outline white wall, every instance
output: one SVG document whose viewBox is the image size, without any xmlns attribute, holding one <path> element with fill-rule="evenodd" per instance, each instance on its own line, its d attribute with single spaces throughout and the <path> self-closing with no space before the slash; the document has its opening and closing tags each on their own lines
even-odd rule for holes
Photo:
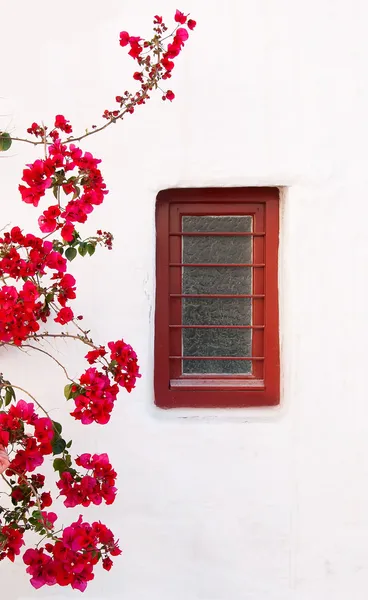
<svg viewBox="0 0 368 600">
<path fill-rule="evenodd" d="M 110 574 L 100 573 L 84 596 L 89 599 L 160 600 L 364 600 L 368 592 L 368 453 L 366 384 L 368 320 L 367 316 L 368 48 L 366 29 L 368 6 L 364 0 L 226 0 L 183 0 L 180 10 L 190 11 L 199 24 L 179 61 L 171 85 L 178 97 L 171 105 L 157 98 L 124 123 L 83 145 L 101 157 L 110 194 L 87 229 L 109 228 L 115 233 L 115 253 L 101 252 L 79 266 L 79 303 L 100 342 L 124 336 L 139 352 L 143 376 L 134 394 L 121 397 L 111 424 L 104 428 L 76 426 L 66 415 L 67 426 L 79 437 L 75 450 L 109 450 L 119 474 L 120 495 L 114 507 L 88 512 L 91 517 L 100 516 L 118 532 L 125 552 Z M 156 192 L 169 186 L 264 185 L 284 185 L 281 230 L 280 287 L 283 389 L 281 411 L 256 411 L 164 414 L 153 407 L 154 209 Z M 0 121 L 20 135 L 33 120 L 49 122 L 60 111 L 80 129 L 93 122 L 129 84 L 134 63 L 116 43 L 120 29 L 142 35 L 149 32 L 152 14 L 171 15 L 177 6 L 174 0 L 124 2 L 120 0 L 66 0 L 62 3 L 41 1 L 2 3 L 0 16 L 2 53 L 0 114 L 10 113 Z M 34 159 L 33 149 L 16 144 L 11 156 L 1 157 L 2 221 L 33 225 L 37 212 L 21 203 L 16 190 L 23 163 Z M 52 408 L 62 402 L 62 376 L 42 359 L 19 364 L 18 354 L 5 353 L 1 368 L 37 393 Z M 0 564 L 2 589 L 7 588 L 7 600 L 39 598 L 65 599 L 76 595 L 61 589 L 32 590 L 19 564 Z M 83 363 L 79 349 L 60 349 L 78 374 Z M 105 274 L 103 283 L 95 277 L 98 264 Z M 68 32 L 57 27 L 68 22 Z"/>
</svg>

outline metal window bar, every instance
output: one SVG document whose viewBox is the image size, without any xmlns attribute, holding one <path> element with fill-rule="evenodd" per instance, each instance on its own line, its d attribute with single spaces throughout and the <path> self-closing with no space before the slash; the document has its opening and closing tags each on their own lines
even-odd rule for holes
<svg viewBox="0 0 368 600">
<path fill-rule="evenodd" d="M 242 357 L 234 356 L 191 356 L 181 355 L 177 356 L 173 355 L 169 355 L 169 359 L 176 360 L 176 359 L 181 360 L 225 360 L 230 361 L 234 360 L 253 361 L 263 361 L 265 357 L 248 357 L 240 356 Z"/>
<path fill-rule="evenodd" d="M 262 268 L 266 267 L 264 263 L 259 264 L 249 263 L 169 263 L 169 267 L 226 267 L 241 267 Z"/>
<path fill-rule="evenodd" d="M 258 244 L 265 236 L 265 232 L 207 232 L 209 231 L 194 232 L 172 231 L 168 233 L 170 237 L 201 237 L 205 236 L 218 237 L 247 237 L 258 238 Z M 169 268 L 199 267 L 220 268 L 246 267 L 254 269 L 265 269 L 265 262 L 253 263 L 197 263 L 169 262 Z M 263 364 L 264 360 L 263 356 L 248 357 L 244 356 L 188 356 L 182 354 L 178 355 L 169 355 L 170 361 L 197 360 L 211 360 L 250 361 L 259 364 Z M 252 325 L 181 325 L 169 324 L 170 330 L 199 329 L 249 329 L 257 331 L 261 334 L 265 328 L 265 324 L 258 324 L 254 325 L 252 321 Z M 170 293 L 169 296 L 174 299 L 191 298 L 248 298 L 252 299 L 252 305 L 256 300 L 265 298 L 265 294 L 178 294 Z"/>
</svg>

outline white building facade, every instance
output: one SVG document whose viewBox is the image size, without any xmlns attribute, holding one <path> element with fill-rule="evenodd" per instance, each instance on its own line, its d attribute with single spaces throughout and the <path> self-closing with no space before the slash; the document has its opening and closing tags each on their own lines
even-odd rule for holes
<svg viewBox="0 0 368 600">
<path fill-rule="evenodd" d="M 178 61 L 170 85 L 177 97 L 172 103 L 162 102 L 159 95 L 127 120 L 84 142 L 83 147 L 102 159 L 101 167 L 110 193 L 85 230 L 112 230 L 115 239 L 114 252 L 103 251 L 73 264 L 78 278 L 78 308 L 99 343 L 124 337 L 139 354 L 142 377 L 132 395 L 122 393 L 110 423 L 104 427 L 75 425 L 63 404 L 63 375 L 41 357 L 20 360 L 18 353 L 3 352 L 1 371 L 38 395 L 56 415 L 63 411 L 64 426 L 75 439 L 75 451 L 107 451 L 119 475 L 119 496 L 113 506 L 83 511 L 87 518 L 102 518 L 119 536 L 123 552 L 110 573 L 100 571 L 83 596 L 91 600 L 364 600 L 368 585 L 368 458 L 366 370 L 367 297 L 368 77 L 367 4 L 361 0 L 260 1 L 196 2 L 189 0 L 179 7 L 171 0 L 124 2 L 118 0 L 65 2 L 61 6 L 41 0 L 36 5 L 15 3 L 1 8 L 3 53 L 0 127 L 22 136 L 33 121 L 50 123 L 56 114 L 64 114 L 79 131 L 97 121 L 116 95 L 133 86 L 134 61 L 118 45 L 119 30 L 126 29 L 133 35 L 149 36 L 152 16 L 159 13 L 169 22 L 177 8 L 191 14 L 198 24 Z M 281 402 L 279 407 L 219 410 L 187 409 L 165 411 L 154 406 L 153 363 L 155 288 L 155 203 L 158 192 L 168 187 L 278 186 L 280 190 L 279 302 L 280 306 Z M 16 143 L 0 162 L 3 222 L 35 228 L 36 211 L 22 203 L 17 188 L 24 164 L 36 158 L 34 149 Z M 58 588 L 31 589 L 21 561 L 0 564 L 1 580 L 8 600 L 67 599 L 78 593 Z M 82 349 L 63 345 L 58 350 L 77 375 L 84 365 Z M 66 521 L 80 513 L 76 510 L 61 514 Z"/>
</svg>

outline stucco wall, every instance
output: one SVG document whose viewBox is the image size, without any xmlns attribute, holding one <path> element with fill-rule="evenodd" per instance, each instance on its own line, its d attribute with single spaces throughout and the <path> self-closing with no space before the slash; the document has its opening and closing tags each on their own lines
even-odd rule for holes
<svg viewBox="0 0 368 600">
<path fill-rule="evenodd" d="M 115 252 L 101 251 L 78 267 L 79 304 L 100 342 L 124 336 L 139 352 L 143 376 L 133 395 L 122 395 L 110 424 L 103 428 L 77 426 L 65 416 L 70 432 L 79 435 L 75 450 L 108 450 L 119 473 L 120 494 L 113 508 L 90 510 L 89 515 L 102 518 L 118 532 L 125 552 L 110 574 L 100 573 L 83 597 L 90 599 L 164 600 L 364 600 L 368 593 L 368 452 L 366 387 L 368 320 L 367 316 L 368 48 L 366 29 L 368 6 L 363 0 L 256 0 L 183 1 L 180 10 L 190 11 L 199 24 L 179 61 L 171 85 L 178 97 L 171 105 L 157 98 L 121 124 L 83 145 L 100 157 L 110 194 L 85 229 L 110 228 L 115 236 Z M 227 186 L 266 185 L 282 186 L 280 285 L 282 363 L 282 409 L 165 413 L 153 407 L 154 211 L 156 192 L 170 186 Z M 91 123 L 129 83 L 134 63 L 117 44 L 117 33 L 123 28 L 136 35 L 149 32 L 152 14 L 171 15 L 177 7 L 173 0 L 98 1 L 28 2 L 22 0 L 0 6 L 2 51 L 0 115 L 0 124 L 19 134 L 34 120 L 49 122 L 61 112 L 79 129 Z M 12 152 L 0 158 L 2 221 L 32 226 L 37 212 L 22 204 L 16 190 L 24 163 L 36 156 L 32 148 L 14 144 Z M 5 352 L 1 370 L 32 390 L 53 410 L 62 400 L 63 376 L 42 358 L 19 364 L 18 354 Z M 8 600 L 67 599 L 78 594 L 60 589 L 31 590 L 20 561 L 0 564 L 1 588 Z M 83 364 L 77 347 L 58 347 L 77 374 Z M 96 278 L 96 266 L 103 270 L 103 281 Z"/>
</svg>

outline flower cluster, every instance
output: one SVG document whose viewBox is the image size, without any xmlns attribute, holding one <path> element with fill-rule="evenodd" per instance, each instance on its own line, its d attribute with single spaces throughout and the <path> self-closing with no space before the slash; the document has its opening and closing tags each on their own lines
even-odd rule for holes
<svg viewBox="0 0 368 600">
<path fill-rule="evenodd" d="M 102 565 L 105 570 L 110 570 L 112 563 L 110 556 L 118 556 L 121 552 L 111 531 L 104 525 L 99 522 L 90 523 L 83 522 L 81 515 L 78 520 L 63 530 L 62 536 L 38 549 L 28 549 L 24 554 L 23 559 L 27 567 L 26 571 L 31 575 L 31 583 L 36 590 L 46 585 L 50 586 L 55 585 L 65 586 L 70 585 L 73 589 L 77 589 L 83 592 L 86 588 L 89 581 L 94 578 L 93 568 L 102 557 Z"/>
<path fill-rule="evenodd" d="M 134 72 L 133 78 L 142 85 L 135 95 L 126 92 L 122 95 L 116 97 L 116 101 L 119 105 L 119 110 L 105 110 L 102 117 L 114 121 L 118 118 L 122 118 L 124 114 L 134 112 L 135 105 L 144 104 L 150 97 L 149 93 L 157 85 L 158 81 L 169 79 L 175 66 L 174 61 L 180 53 L 189 37 L 188 29 L 193 31 L 197 22 L 177 10 L 174 18 L 177 25 L 172 35 L 173 40 L 165 48 L 163 44 L 163 37 L 168 29 L 159 14 L 154 17 L 154 37 L 149 42 L 137 36 L 132 36 L 126 31 L 120 32 L 120 45 L 124 47 L 129 46 L 129 55 L 138 63 L 140 70 Z M 176 97 L 171 89 L 163 93 L 162 99 L 171 101 Z"/>
<path fill-rule="evenodd" d="M 73 241 L 74 223 L 85 223 L 89 214 L 93 211 L 94 207 L 102 203 L 105 195 L 108 193 L 101 172 L 97 166 L 102 160 L 94 158 L 90 152 L 84 152 L 73 144 L 61 143 L 60 139 L 56 139 L 48 148 L 48 158 L 37 160 L 24 169 L 22 178 L 28 187 L 20 184 L 19 188 L 23 201 L 37 207 L 41 198 L 45 195 L 47 189 L 52 188 L 55 196 L 59 199 L 59 204 L 49 206 L 39 218 L 38 223 L 42 233 L 52 233 L 57 229 L 61 229 L 61 238 L 68 242 Z M 72 198 L 68 202 L 63 209 L 60 203 L 60 195 L 61 189 L 67 196 L 72 194 Z"/>
<path fill-rule="evenodd" d="M 37 317 L 40 313 L 42 306 L 38 299 L 39 296 L 35 285 L 31 281 L 26 281 L 19 292 L 17 290 L 15 286 L 9 286 L 5 285 L 0 288 L 0 339 L 3 343 L 12 341 L 15 345 L 20 345 L 28 336 L 37 332 L 40 327 Z"/>
<path fill-rule="evenodd" d="M 135 387 L 136 379 L 140 377 L 137 355 L 131 346 L 125 343 L 123 339 L 116 342 L 109 342 L 108 345 L 110 352 L 111 361 L 109 365 L 114 377 L 114 381 L 129 392 Z"/>
<path fill-rule="evenodd" d="M 6 472 L 11 476 L 15 473 L 22 479 L 23 475 L 27 472 L 32 472 L 44 462 L 44 456 L 52 453 L 52 441 L 55 434 L 53 421 L 47 417 L 40 417 L 35 413 L 33 403 L 28 403 L 23 400 L 19 400 L 16 404 L 12 404 L 7 412 L 0 412 L 1 445 L 5 447 L 10 444 L 19 446 L 14 457 L 10 462 Z M 33 435 L 25 432 L 25 425 L 33 426 L 34 430 Z"/>
<path fill-rule="evenodd" d="M 37 216 L 40 234 L 25 233 L 17 226 L 0 234 L 0 345 L 42 352 L 62 368 L 68 382 L 63 394 L 75 404 L 70 416 L 84 424 L 109 422 L 114 404 L 121 388 L 131 392 L 140 376 L 137 354 L 122 338 L 103 345 L 94 343 L 89 331 L 81 328 L 79 322 L 84 315 L 75 316 L 70 304 L 76 297 L 77 286 L 75 277 L 69 272 L 69 263 L 79 256 L 92 256 L 100 245 L 112 249 L 113 235 L 99 228 L 94 236 L 82 237 L 79 229 L 98 205 L 102 204 L 108 192 L 100 167 L 101 161 L 76 143 L 123 118 L 148 100 L 153 90 L 161 90 L 160 81 L 171 78 L 175 62 L 197 23 L 179 10 L 174 15 L 175 27 L 170 35 L 161 16 L 155 15 L 153 37 L 147 40 L 124 31 L 120 32 L 120 44 L 137 63 L 132 77 L 140 86 L 136 93 L 125 92 L 116 96 L 117 109 L 103 111 L 103 118 L 109 120 L 74 138 L 72 124 L 61 114 L 56 115 L 52 127 L 35 122 L 26 130 L 33 138 L 25 141 L 0 131 L 0 151 L 6 151 L 14 140 L 31 142 L 42 149 L 43 155 L 25 166 L 19 190 L 23 202 L 37 209 L 48 193 L 53 195 Z M 87 523 L 80 517 L 68 527 L 57 528 L 57 512 L 50 510 L 55 501 L 45 486 L 45 476 L 37 470 L 50 458 L 57 477 L 56 485 L 66 507 L 112 504 L 117 496 L 116 474 L 106 453 L 98 454 L 83 453 L 73 460 L 71 452 L 72 441 L 64 440 L 62 425 L 53 420 L 32 394 L 0 375 L 0 474 L 7 486 L 7 501 L 0 508 L 0 561 L 7 558 L 13 562 L 25 543 L 25 534 L 31 530 L 45 540 L 43 547 L 28 548 L 22 557 L 32 585 L 37 589 L 45 585 L 69 586 L 82 592 L 94 577 L 94 567 L 99 561 L 107 572 L 114 564 L 111 558 L 121 553 L 112 531 L 100 522 Z M 74 378 L 44 342 L 52 338 L 70 339 L 88 346 L 86 357 L 88 365 L 80 377 Z M 16 398 L 16 389 L 28 395 L 32 402 Z M 176 97 L 171 90 L 165 90 L 162 97 L 171 101 Z M 53 329 L 49 332 L 44 326 L 53 318 Z"/>
<path fill-rule="evenodd" d="M 118 392 L 118 386 L 115 384 L 111 385 L 109 377 L 95 368 L 88 368 L 79 379 L 80 385 L 72 385 L 70 389 L 71 397 L 74 397 L 75 409 L 71 414 L 76 420 L 80 420 L 84 424 L 89 424 L 93 422 L 104 424 L 108 423 Z"/>
<path fill-rule="evenodd" d="M 3 525 L 5 526 L 0 527 L 0 561 L 6 558 L 14 562 L 15 556 L 20 554 L 21 548 L 24 543 L 23 536 L 24 530 L 14 528 L 8 525 Z"/>
<path fill-rule="evenodd" d="M 95 455 L 84 453 L 75 460 L 75 464 L 86 469 L 91 473 L 83 476 L 66 471 L 61 474 L 60 479 L 57 483 L 61 495 L 66 497 L 64 504 L 67 507 L 74 507 L 78 505 L 88 506 L 92 503 L 98 505 L 104 500 L 108 505 L 113 503 L 115 499 L 117 490 L 115 486 L 116 474 L 111 465 L 107 454 Z"/>
<path fill-rule="evenodd" d="M 19 345 L 31 335 L 35 334 L 40 328 L 40 321 L 45 323 L 50 314 L 50 306 L 52 303 L 57 310 L 55 321 L 64 324 L 72 320 L 74 315 L 71 309 L 66 307 L 67 300 L 75 299 L 75 280 L 73 276 L 65 273 L 67 268 L 67 260 L 61 255 L 59 251 L 55 251 L 53 243 L 30 234 L 24 235 L 18 227 L 14 227 L 10 232 L 6 232 L 0 240 L 0 275 L 3 279 L 7 276 L 17 281 L 26 280 L 20 289 L 6 285 L 0 287 L 0 341 Z M 50 281 L 47 287 L 44 282 L 41 286 L 40 281 L 45 275 L 49 276 Z M 61 305 L 61 309 L 56 305 L 55 300 Z"/>
<path fill-rule="evenodd" d="M 84 424 L 95 422 L 103 424 L 108 422 L 119 390 L 118 386 L 123 387 L 129 392 L 135 387 L 136 381 L 140 376 L 137 355 L 130 345 L 125 343 L 123 339 L 117 341 L 108 343 L 110 354 L 109 361 L 106 357 L 108 352 L 104 346 L 100 346 L 88 352 L 85 358 L 91 365 L 99 362 L 101 366 L 101 372 L 95 367 L 88 368 L 81 376 L 78 383 L 74 383 L 67 387 L 67 399 L 74 398 L 75 408 L 71 414 L 76 420 L 80 420 Z"/>
</svg>

